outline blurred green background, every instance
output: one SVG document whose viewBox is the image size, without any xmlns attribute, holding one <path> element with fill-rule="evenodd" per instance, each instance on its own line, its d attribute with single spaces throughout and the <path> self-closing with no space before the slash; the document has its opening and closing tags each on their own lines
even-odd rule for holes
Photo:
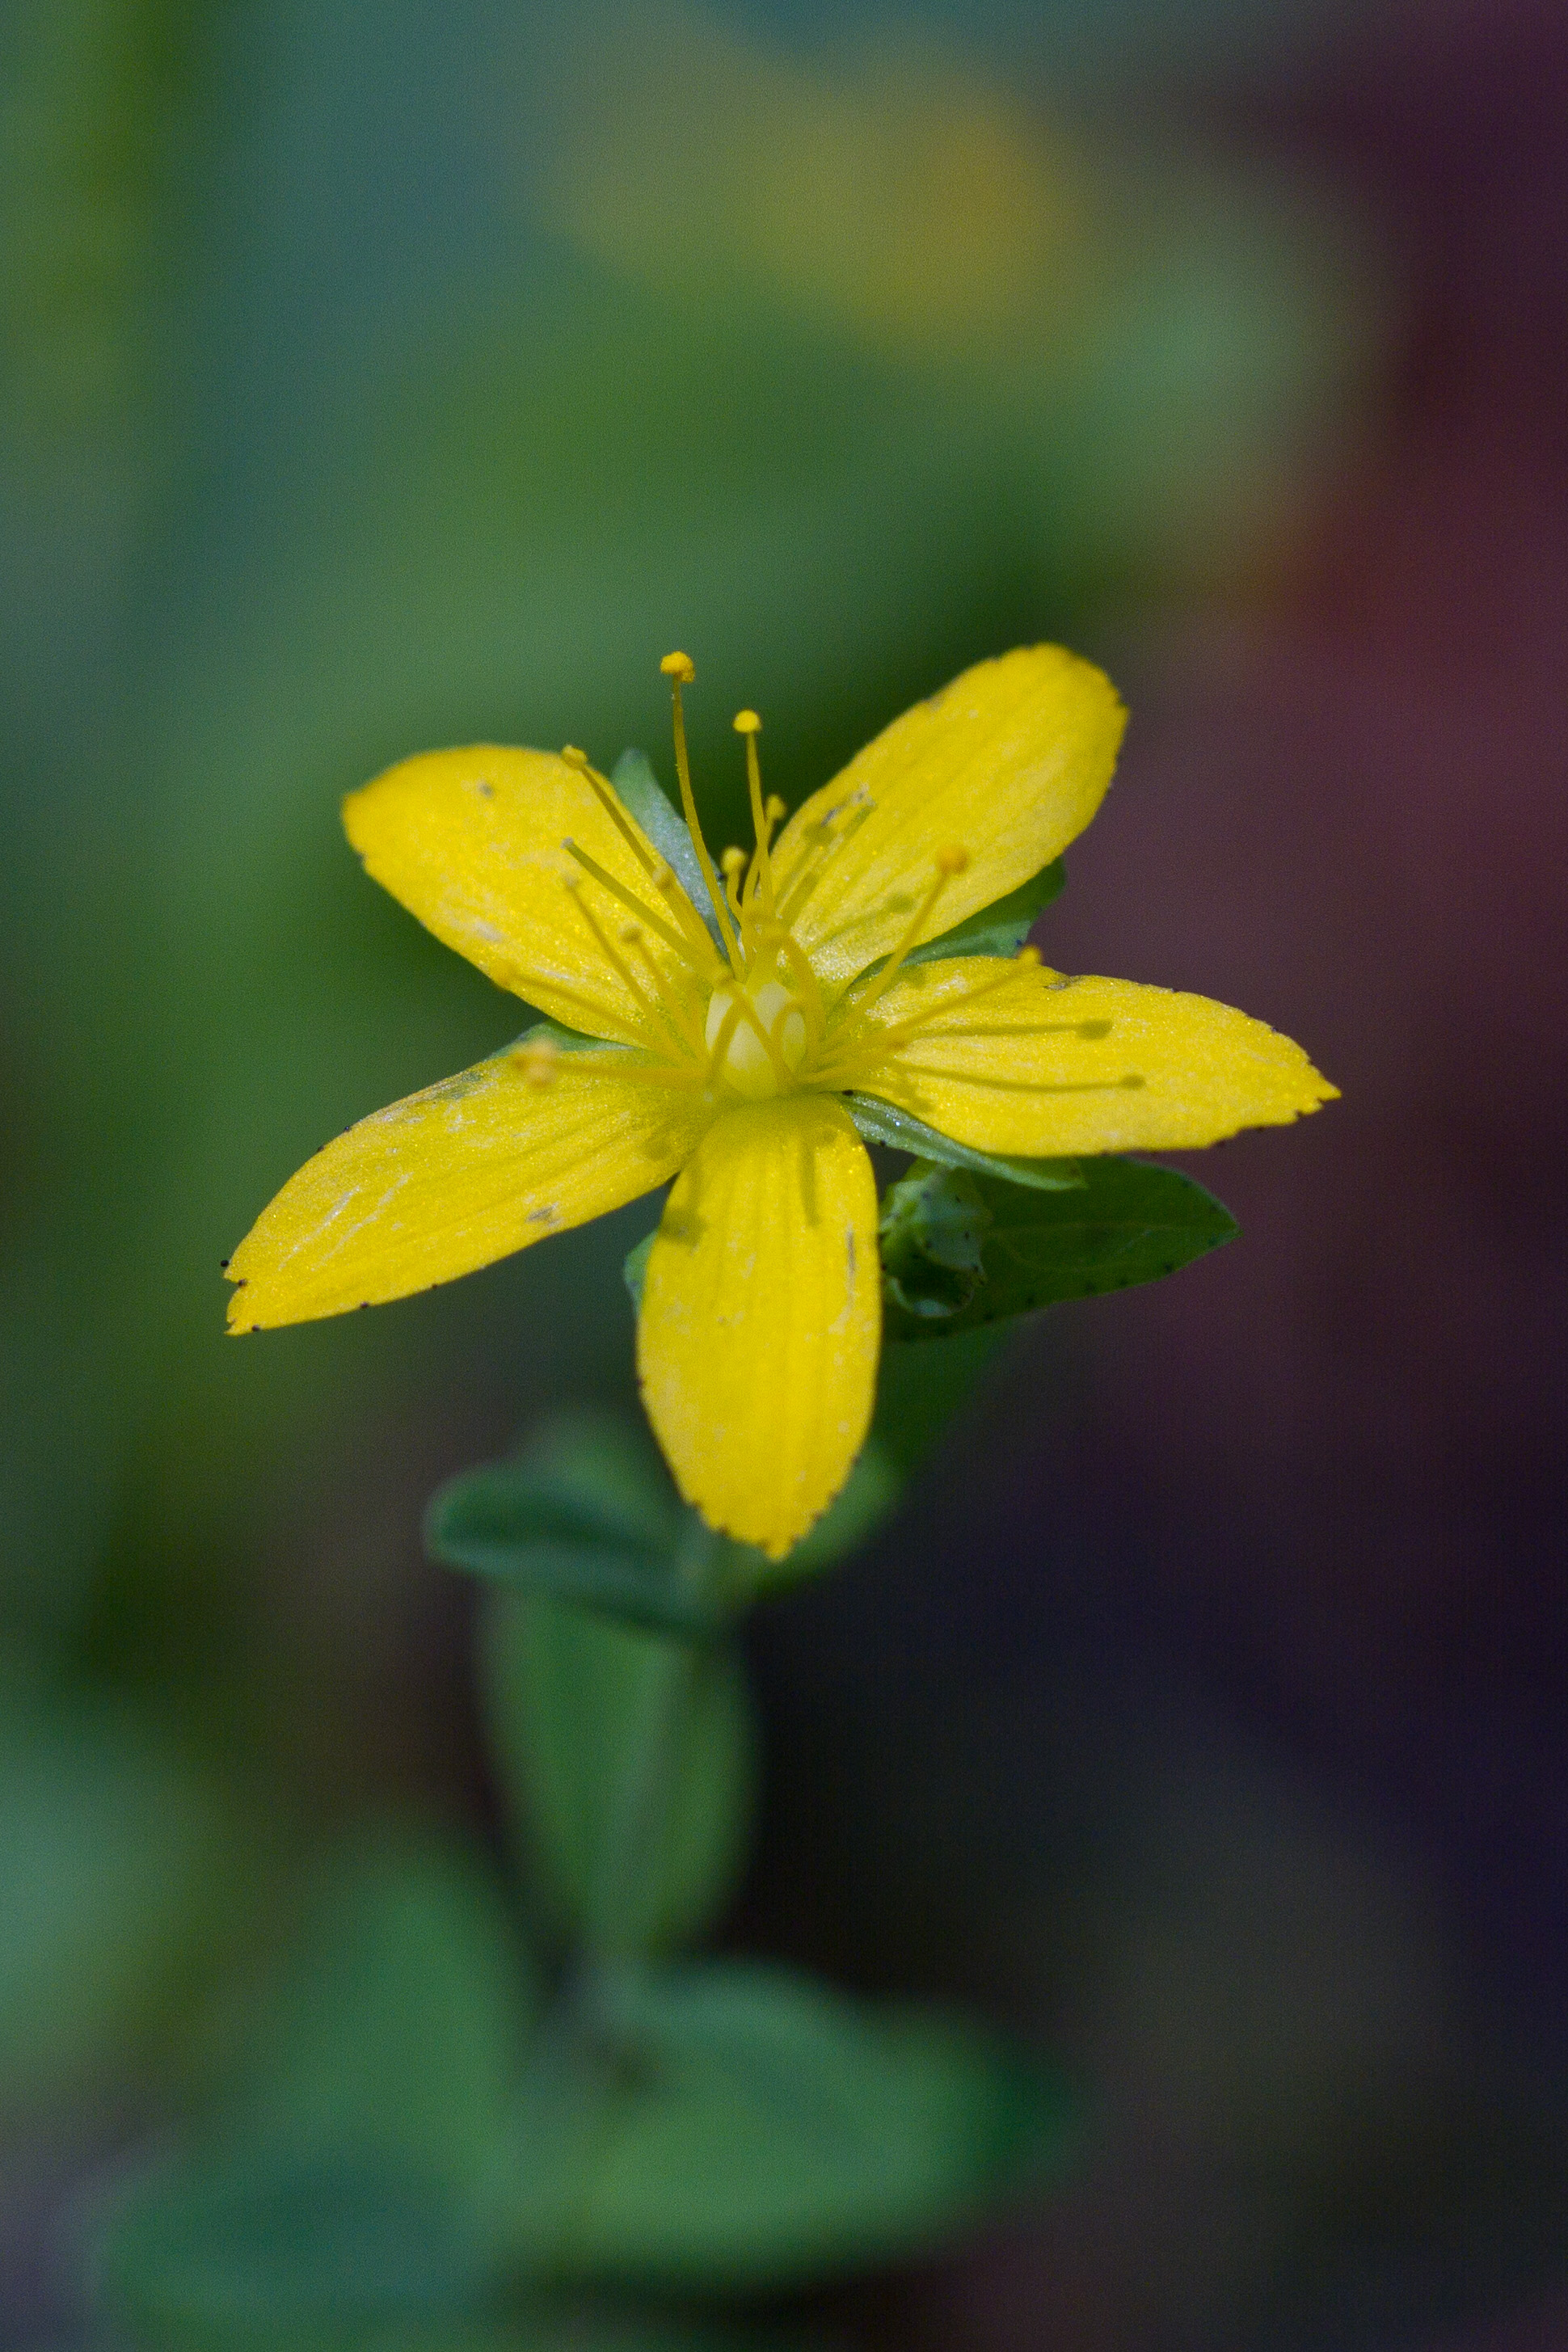
<svg viewBox="0 0 1568 2352">
<path fill-rule="evenodd" d="M 1276 606 L 1384 414 L 1413 298 L 1406 249 L 1358 177 L 1306 142 L 1238 138 L 1179 95 L 1228 74 L 1289 89 L 1321 70 L 1342 20 L 1308 5 L 868 7 L 587 5 L 566 16 L 502 1 L 13 0 L 0 16 L 0 699 L 5 854 L 0 872 L 0 2163 L 12 2188 L 0 2345 L 68 2340 L 76 2305 L 68 2223 L 74 2186 L 199 2092 L 302 1903 L 321 1842 L 407 1815 L 482 1840 L 489 1807 L 467 1697 L 466 1600 L 417 1560 L 418 1507 L 441 1475 L 506 1443 L 558 1397 L 628 1397 L 630 1321 L 617 1265 L 652 1219 L 642 1206 L 470 1281 L 373 1316 L 230 1346 L 217 1266 L 278 1185 L 327 1133 L 496 1046 L 519 1013 L 363 880 L 339 832 L 338 798 L 395 757 L 447 740 L 583 741 L 603 766 L 637 742 L 668 772 L 658 656 L 678 643 L 694 655 L 693 752 L 719 837 L 739 822 L 733 709 L 762 709 L 769 784 L 794 803 L 896 711 L 968 661 L 1019 640 L 1059 635 L 1135 681 L 1195 613 L 1224 622 Z M 1218 2243 L 1148 2309 L 1060 2335 L 977 2318 L 955 2289 L 950 2340 L 1131 2346 L 1250 2341 L 1226 2298 L 1244 2253 Z M 1333 2120 L 1224 2033 L 1213 2068 L 1267 2080 L 1215 2114 L 1310 2184 L 1289 2226 L 1310 2236 Z M 1373 1876 L 1370 1934 L 1385 1958 L 1395 2067 L 1420 2080 L 1439 2004 L 1418 1898 Z M 1338 1864 L 1215 1765 L 1247 1840 L 1335 1912 Z M 1131 1971 L 1148 1964 L 1136 1886 L 1102 1931 Z M 932 1974 L 914 1931 L 861 1972 L 881 1982 Z M 928 1942 L 962 1938 L 975 1889 L 945 1906 L 934 1874 Z M 857 1863 L 874 1937 L 876 1853 Z M 1023 2005 L 1050 2032 L 1044 1976 Z M 746 1916 L 779 1929 L 765 1885 Z"/>
</svg>

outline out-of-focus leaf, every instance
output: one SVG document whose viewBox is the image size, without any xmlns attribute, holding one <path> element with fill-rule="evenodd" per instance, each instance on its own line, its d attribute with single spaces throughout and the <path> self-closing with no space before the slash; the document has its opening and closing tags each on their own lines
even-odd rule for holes
<svg viewBox="0 0 1568 2352">
<path fill-rule="evenodd" d="M 322 1895 L 279 1978 L 257 1999 L 217 2125 L 222 2141 L 250 2155 L 264 2149 L 305 2168 L 345 2158 L 402 2178 L 462 2187 L 481 2177 L 489 2164 L 538 2004 L 538 1988 L 497 1874 L 489 1864 L 463 1848 L 402 1837 L 327 1858 Z"/>
<path fill-rule="evenodd" d="M 592 2126 L 581 2123 L 581 2082 L 545 2067 L 531 2082 L 521 2114 L 513 2242 L 521 2256 L 585 2277 L 709 2292 L 774 2290 L 928 2246 L 986 2213 L 1064 2150 L 1068 2117 L 1061 2089 L 982 2030 L 921 2011 L 874 2011 L 773 1967 L 725 1963 L 689 1966 L 644 1980 L 626 1996 L 617 2062 L 605 2067 Z"/>
<path fill-rule="evenodd" d="M 698 1644 L 637 1630 L 533 1594 L 497 1592 L 486 1614 L 482 1650 L 487 1725 L 509 1794 L 558 1910 L 591 1945 L 612 1953 L 666 1948 L 700 1933 L 727 1900 L 745 1853 L 756 1774 L 756 1736 L 739 1654 L 725 1644 Z"/>
<path fill-rule="evenodd" d="M 958 956 L 1009 957 L 1016 953 L 1039 913 L 1060 893 L 1066 883 L 1065 863 L 1060 856 L 1023 885 L 941 936 L 912 949 L 905 961 L 908 965 Z"/>
<path fill-rule="evenodd" d="M 1113 1155 L 1083 1160 L 1083 1188 L 1066 1193 L 1044 1193 L 983 1178 L 974 1181 L 990 1220 L 981 1245 L 984 1279 L 956 1310 L 943 1317 L 928 1292 L 925 1312 L 910 1313 L 893 1301 L 887 1307 L 887 1330 L 895 1339 L 931 1339 L 976 1329 L 1055 1304 L 1159 1278 L 1236 1235 L 1237 1225 L 1224 1206 L 1192 1180 L 1172 1170 Z M 918 1181 L 941 1184 L 936 1172 Z"/>
<path fill-rule="evenodd" d="M 1078 1160 L 1058 1159 L 1032 1159 L 984 1152 L 958 1143 L 906 1111 L 866 1094 L 850 1094 L 844 1099 L 859 1134 L 866 1142 L 910 1152 L 913 1157 L 1000 1178 L 1016 1185 L 1054 1192 L 1077 1188 L 1083 1181 Z"/>
<path fill-rule="evenodd" d="M 47 1698 L 0 1684 L 0 2114 L 14 2114 L 61 2096 L 96 2064 L 121 2064 L 139 2035 L 165 2026 L 175 1987 L 223 1948 L 245 1895 L 237 1823 L 220 1789 L 121 1709 Z"/>
<path fill-rule="evenodd" d="M 625 1421 L 586 1413 L 552 1419 L 520 1455 L 461 1474 L 438 1491 L 427 1512 L 425 1539 L 433 1558 L 508 1585 L 552 1596 L 641 1627 L 704 1637 L 719 1630 L 724 1612 L 711 1580 L 700 1586 L 689 1572 L 694 1541 L 701 1541 L 700 1523 L 682 1507 L 650 1442 Z"/>
<path fill-rule="evenodd" d="M 228 2028 L 241 2042 L 205 2129 L 193 2147 L 122 2194 L 99 2227 L 96 2265 L 104 2311 L 140 2342 L 217 2352 L 363 2343 L 380 2324 L 477 2310 L 494 2276 L 492 2255 L 479 2222 L 481 2187 L 492 2172 L 537 2007 L 537 1990 L 494 1871 L 467 1852 L 405 1836 L 326 1858 L 320 1897 L 287 1963 Z"/>
<path fill-rule="evenodd" d="M 332 2167 L 299 2169 L 254 2160 L 212 2168 L 184 2167 L 131 2191 L 98 2249 L 96 2300 L 101 2315 L 146 2352 L 324 2352 L 399 2338 L 400 2329 L 438 2320 L 457 2322 L 480 2308 L 494 2277 L 489 2256 L 461 2212 L 430 2189 L 380 2171 Z"/>
<path fill-rule="evenodd" d="M 879 1366 L 878 1394 L 869 1443 L 879 1445 L 902 1477 L 912 1478 L 941 1441 L 949 1423 L 963 1408 L 1007 1335 L 1001 1326 L 966 1327 L 939 1349 L 917 1349 L 901 1343 L 890 1328 L 893 1318 L 885 1315 L 884 1343 Z"/>
<path fill-rule="evenodd" d="M 668 800 L 645 751 L 630 747 L 622 753 L 612 772 L 611 783 L 658 852 L 665 858 L 709 929 L 716 946 L 721 946 L 721 934 L 687 824 Z"/>
</svg>

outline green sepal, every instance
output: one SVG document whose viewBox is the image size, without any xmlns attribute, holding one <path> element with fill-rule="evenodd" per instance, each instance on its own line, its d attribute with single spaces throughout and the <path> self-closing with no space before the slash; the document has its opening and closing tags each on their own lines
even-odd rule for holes
<svg viewBox="0 0 1568 2352">
<path fill-rule="evenodd" d="M 668 863 L 710 932 L 717 948 L 722 947 L 719 924 L 686 822 L 667 796 L 645 751 L 630 747 L 622 752 L 610 775 L 611 784 L 652 845 Z"/>
<path fill-rule="evenodd" d="M 691 1549 L 707 1531 L 680 1504 L 653 1444 L 639 1428 L 618 1417 L 579 1412 L 552 1418 L 519 1454 L 459 1474 L 437 1492 L 426 1511 L 424 1540 L 432 1559 L 509 1586 L 553 1597 L 648 1630 L 707 1640 L 719 1632 L 730 1614 L 721 1579 L 693 1580 Z"/>
<path fill-rule="evenodd" d="M 1014 1318 L 1067 1300 L 1096 1295 L 1166 1276 L 1237 1234 L 1237 1224 L 1222 1204 L 1192 1180 L 1170 1169 L 1114 1155 L 1085 1160 L 1082 1188 L 1065 1193 L 1046 1193 L 984 1178 L 972 1180 L 989 1221 L 981 1242 L 984 1280 L 950 1313 L 939 1304 L 947 1270 L 934 1264 L 918 1312 L 909 1312 L 895 1295 L 885 1301 L 885 1335 L 896 1340 L 942 1338 Z M 919 1220 L 904 1206 L 899 1211 L 905 1254 L 904 1286 L 918 1281 L 909 1265 L 918 1255 Z M 940 1194 L 944 1179 L 934 1171 L 905 1180 Z"/>
<path fill-rule="evenodd" d="M 911 2009 L 876 2010 L 771 1964 L 725 1960 L 627 1978 L 618 1990 L 597 2068 L 542 2063 L 523 2088 L 513 2169 L 518 2186 L 511 2244 L 521 2263 L 561 2262 L 582 2279 L 688 2292 L 773 2293 L 930 2248 L 1002 2205 L 1063 2157 L 1071 2134 L 1068 2105 L 1060 2084 L 990 2033 L 959 2020 Z M 597 2081 L 597 2114 L 584 2117 L 584 2091 Z"/>
<path fill-rule="evenodd" d="M 531 1593 L 493 1592 L 481 1622 L 480 1659 L 485 1723 L 510 1805 L 557 1926 L 593 1948 L 626 1954 L 661 1950 L 700 1935 L 728 1902 L 747 1852 L 757 1776 L 758 1740 L 744 1672 L 732 1644 L 679 1642 Z M 658 1757 L 647 1787 L 627 1786 L 636 1757 Z"/>
<path fill-rule="evenodd" d="M 542 1018 L 519 1035 L 506 1051 L 514 1051 L 531 1045 L 547 1044 L 564 1055 L 591 1052 L 624 1052 L 626 1048 L 589 1034 L 574 1031 L 549 1018 Z"/>
<path fill-rule="evenodd" d="M 842 1099 L 863 1141 L 908 1152 L 914 1158 L 1003 1180 L 1016 1185 L 1053 1192 L 1076 1189 L 1085 1181 L 1079 1160 L 1068 1159 L 1035 1159 L 989 1153 L 968 1147 L 947 1137 L 907 1111 L 868 1095 L 850 1093 Z"/>
<path fill-rule="evenodd" d="M 623 1276 L 635 1310 L 640 1311 L 648 1260 L 658 1230 L 657 1226 L 627 1254 L 623 1264 Z"/>
<path fill-rule="evenodd" d="M 1040 912 L 1058 897 L 1067 882 L 1064 860 L 1058 857 L 1011 893 L 980 909 L 947 932 L 913 949 L 904 961 L 909 965 L 962 956 L 1009 957 L 1016 955 Z"/>
</svg>

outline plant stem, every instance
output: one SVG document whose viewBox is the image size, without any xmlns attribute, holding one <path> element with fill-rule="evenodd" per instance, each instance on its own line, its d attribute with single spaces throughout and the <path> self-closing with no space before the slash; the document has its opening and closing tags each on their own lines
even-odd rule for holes
<svg viewBox="0 0 1568 2352">
<path fill-rule="evenodd" d="M 684 1638 L 652 1636 L 647 1675 L 623 1756 L 617 1787 L 612 1800 L 589 1931 L 588 1968 L 607 1993 L 612 1980 L 640 1966 L 654 1923 L 652 1913 L 668 1851 L 683 1739 L 694 1694 L 714 1663 L 708 1645 Z M 694 1515 L 680 1562 L 682 1577 L 695 1596 L 705 1595 L 721 1549 L 714 1535 Z"/>
</svg>

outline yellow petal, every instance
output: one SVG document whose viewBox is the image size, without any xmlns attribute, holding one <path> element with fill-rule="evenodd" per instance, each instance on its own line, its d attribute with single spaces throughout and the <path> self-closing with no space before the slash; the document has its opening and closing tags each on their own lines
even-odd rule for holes
<svg viewBox="0 0 1568 2352">
<path fill-rule="evenodd" d="M 828 1097 L 804 1095 L 740 1108 L 719 1118 L 672 1191 L 649 1257 L 638 1325 L 638 1369 L 648 1414 L 682 1493 L 713 1526 L 780 1559 L 805 1533 L 844 1484 L 871 1417 L 880 1325 L 876 1189 L 869 1160 L 841 1105 Z"/>
<path fill-rule="evenodd" d="M 939 854 L 952 847 L 967 852 L 969 866 L 948 881 L 915 940 L 934 938 L 1025 882 L 1055 858 L 1091 819 L 1110 783 L 1126 711 L 1101 671 L 1058 646 L 1041 645 L 980 663 L 894 721 L 793 816 L 773 855 L 780 905 L 830 990 L 896 948 L 933 878 Z M 791 894 L 807 890 L 796 917 L 791 914 Z M 863 792 L 870 805 L 862 815 L 851 797 Z M 835 810 L 841 811 L 825 837 L 820 829 Z"/>
<path fill-rule="evenodd" d="M 311 1319 L 408 1295 L 458 1276 L 628 1202 L 662 1182 L 692 1152 L 711 1113 L 696 1095 L 636 1083 L 613 1068 L 627 1058 L 612 1049 L 563 1055 L 550 1085 L 532 1085 L 509 1051 L 361 1120 L 310 1159 L 270 1203 L 230 1261 L 229 1328 L 241 1331 Z"/>
<path fill-rule="evenodd" d="M 343 803 L 344 825 L 368 872 L 440 939 L 502 985 L 566 1026 L 631 1044 L 650 1043 L 644 1005 L 597 947 L 565 883 L 579 872 L 563 845 L 571 838 L 648 908 L 650 927 L 662 919 L 662 900 L 583 774 L 557 755 L 513 747 L 478 745 L 416 756 L 386 771 Z M 630 919 L 627 908 L 594 880 L 583 885 L 583 898 L 613 941 Z"/>
<path fill-rule="evenodd" d="M 889 989 L 874 1016 L 890 1024 L 936 1011 L 934 1024 L 898 1049 L 879 1070 L 854 1082 L 864 1090 L 912 1111 L 941 1131 L 977 1149 L 1034 1157 L 1206 1146 L 1247 1127 L 1288 1123 L 1338 1094 L 1291 1040 L 1233 1008 L 1197 995 L 1099 977 L 1069 980 L 1026 964 L 973 1006 L 942 1003 L 998 976 L 994 961 L 956 958 L 917 968 Z"/>
</svg>

